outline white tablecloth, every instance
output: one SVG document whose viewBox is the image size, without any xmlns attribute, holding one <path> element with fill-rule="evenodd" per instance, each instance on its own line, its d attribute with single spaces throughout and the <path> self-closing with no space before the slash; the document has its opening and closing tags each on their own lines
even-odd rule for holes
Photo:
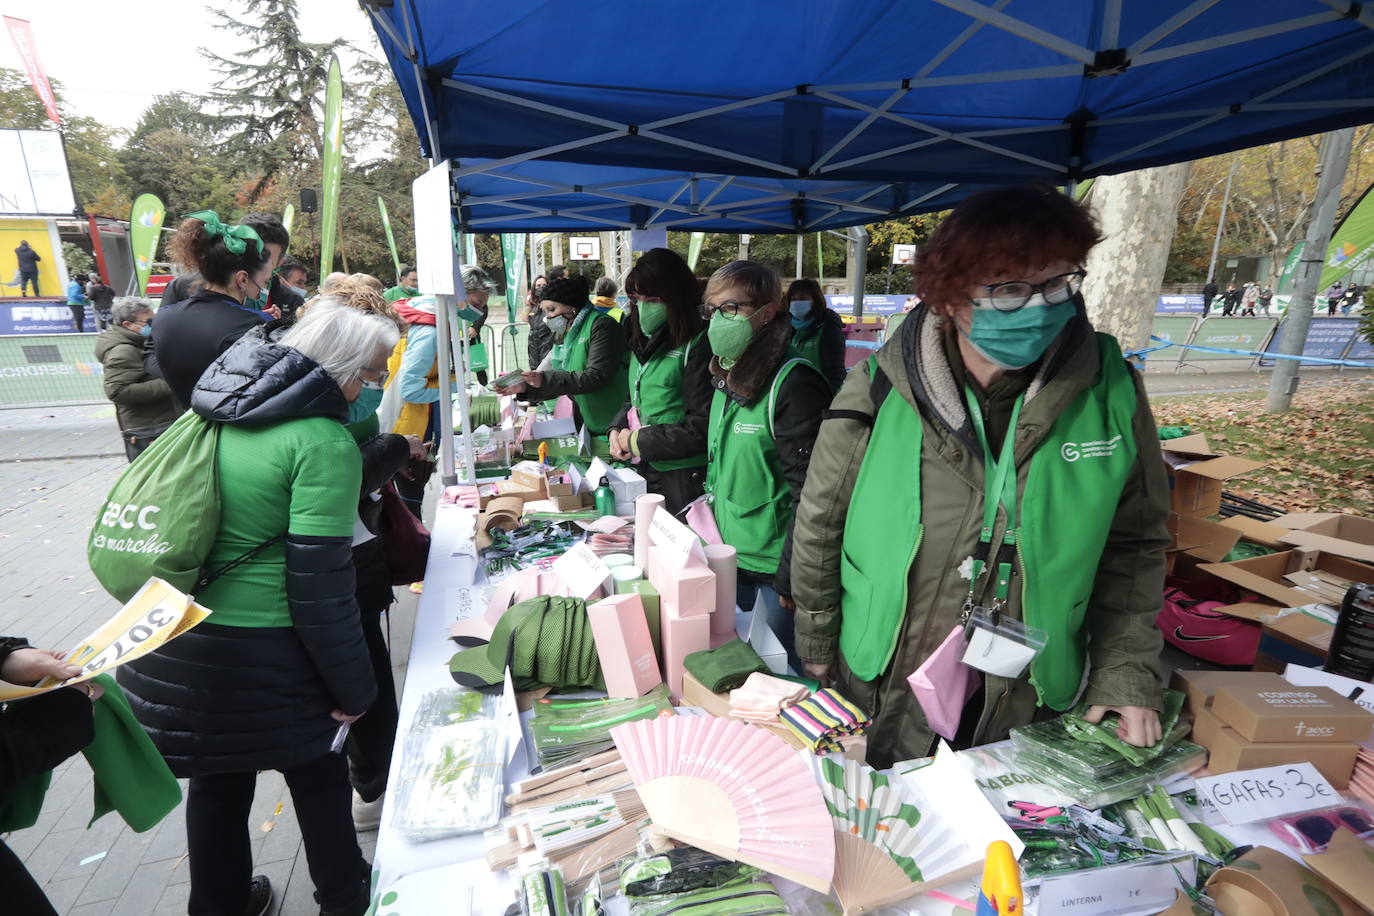
<svg viewBox="0 0 1374 916">
<path fill-rule="evenodd" d="M 424 591 L 418 606 L 404 687 L 400 700 L 399 724 L 374 858 L 374 886 L 385 892 L 404 876 L 442 866 L 451 866 L 471 881 L 470 892 L 460 884 L 453 885 L 447 908 L 428 912 L 467 914 L 470 899 L 473 913 L 502 913 L 514 897 L 504 874 L 492 875 L 485 864 L 483 838 L 480 833 L 425 843 L 410 843 L 390 822 L 399 788 L 405 737 L 422 697 L 431 691 L 455 686 L 447 664 L 458 647 L 448 638 L 453 594 L 460 587 L 473 584 L 479 575 L 472 539 L 476 513 L 470 509 L 441 505 L 436 510 Z M 375 912 L 380 916 L 393 912 L 425 913 L 399 899 L 394 906 L 380 905 Z M 515 773 L 507 771 L 507 783 L 528 773 L 521 753 L 514 760 Z"/>
</svg>

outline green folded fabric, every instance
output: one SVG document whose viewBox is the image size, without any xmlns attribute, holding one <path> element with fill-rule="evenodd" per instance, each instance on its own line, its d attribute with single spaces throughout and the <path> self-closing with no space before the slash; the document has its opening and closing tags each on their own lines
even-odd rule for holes
<svg viewBox="0 0 1374 916">
<path fill-rule="evenodd" d="M 155 826 L 182 801 L 182 793 L 179 784 L 143 728 L 134 717 L 127 698 L 111 676 L 101 675 L 94 679 L 104 688 L 104 694 L 93 706 L 95 738 L 83 751 L 94 775 L 94 812 L 88 826 L 112 810 L 117 812 L 135 832 L 144 832 Z"/>
<path fill-rule="evenodd" d="M 110 675 L 100 675 L 92 680 L 103 688 L 103 696 L 92 705 L 94 738 L 82 751 L 94 775 L 93 814 L 87 827 L 111 811 L 117 811 L 135 832 L 144 832 L 156 825 L 181 802 L 180 786 L 142 727 L 136 720 L 122 691 Z M 26 828 L 37 821 L 51 778 L 51 771 L 29 778 L 12 792 L 0 817 L 0 833 Z"/>
<path fill-rule="evenodd" d="M 1088 710 L 1087 703 L 1080 703 L 1075 709 L 1061 717 L 1066 733 L 1076 740 L 1100 744 L 1116 753 L 1133 766 L 1139 766 L 1153 760 L 1172 746 L 1177 740 L 1172 735 L 1178 722 L 1185 696 L 1181 691 L 1165 690 L 1160 718 L 1162 739 L 1150 747 L 1138 747 L 1121 740 L 1116 733 L 1120 717 L 1111 713 L 1098 724 L 1087 723 L 1082 717 Z"/>
<path fill-rule="evenodd" d="M 737 638 L 715 649 L 704 650 L 689 654 L 684 658 L 684 666 L 689 673 L 714 694 L 740 687 L 753 672 L 769 673 L 769 669 L 752 647 Z"/>
<path fill-rule="evenodd" d="M 505 668 L 510 665 L 516 690 L 528 690 L 540 687 L 604 689 L 604 679 L 583 600 L 556 596 L 541 596 L 512 606 L 498 622 L 488 643 L 459 651 L 450 659 L 450 672 L 456 683 L 471 687 L 493 686 L 503 681 Z"/>
</svg>

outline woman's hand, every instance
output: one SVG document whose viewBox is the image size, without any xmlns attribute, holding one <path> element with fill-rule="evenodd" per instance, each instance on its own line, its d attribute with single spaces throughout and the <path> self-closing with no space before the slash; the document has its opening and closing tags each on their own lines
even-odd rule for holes
<svg viewBox="0 0 1374 916">
<path fill-rule="evenodd" d="M 1158 743 L 1162 736 L 1162 728 L 1157 710 L 1146 707 L 1093 705 L 1083 717 L 1085 721 L 1094 724 L 1100 723 L 1107 712 L 1118 712 L 1121 718 L 1117 730 L 1117 737 L 1129 744 L 1139 747 L 1151 747 Z"/>
<path fill-rule="evenodd" d="M 79 675 L 82 670 L 79 666 L 64 661 L 65 653 L 33 648 L 21 648 L 11 652 L 0 669 L 0 679 L 18 685 L 29 686 L 49 676 L 63 680 Z"/>
<path fill-rule="evenodd" d="M 537 370 L 529 370 L 522 372 L 523 384 L 530 388 L 539 388 L 544 386 L 544 373 Z"/>
<path fill-rule="evenodd" d="M 609 445 L 613 457 L 626 462 L 634 456 L 629 446 L 633 431 L 629 429 L 616 429 L 609 432 Z"/>
<path fill-rule="evenodd" d="M 833 681 L 834 669 L 834 663 L 819 664 L 803 662 L 803 670 L 806 677 L 820 681 L 823 687 L 828 685 Z"/>
<path fill-rule="evenodd" d="M 416 461 L 424 461 L 428 460 L 428 451 L 431 443 L 426 443 L 421 441 L 420 437 L 412 435 L 405 436 L 409 449 L 409 459 Z"/>
<path fill-rule="evenodd" d="M 342 724 L 352 724 L 361 718 L 363 713 L 356 715 L 348 715 L 339 709 L 335 709 L 330 714 L 333 719 Z"/>
<path fill-rule="evenodd" d="M 261 310 L 266 314 L 271 316 L 273 320 L 278 320 L 282 317 L 282 313 L 280 307 L 275 305 L 273 305 Z"/>
</svg>

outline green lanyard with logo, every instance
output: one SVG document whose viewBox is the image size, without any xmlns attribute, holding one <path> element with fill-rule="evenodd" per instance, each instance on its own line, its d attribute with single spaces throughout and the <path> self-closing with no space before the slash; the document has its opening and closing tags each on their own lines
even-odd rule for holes
<svg viewBox="0 0 1374 916">
<path fill-rule="evenodd" d="M 982 410 L 972 390 L 965 386 L 964 392 L 973 426 L 983 450 L 985 469 L 985 494 L 982 529 L 972 560 L 969 591 L 963 614 L 965 622 L 976 602 L 977 591 L 986 571 L 996 570 L 995 609 L 1004 606 L 1009 595 L 1017 534 L 1017 478 L 1014 456 L 1016 427 L 1025 395 L 1018 396 L 1013 406 L 999 457 L 993 458 Z M 994 529 L 999 504 L 1006 510 L 1007 522 L 995 563 L 989 564 Z"/>
</svg>

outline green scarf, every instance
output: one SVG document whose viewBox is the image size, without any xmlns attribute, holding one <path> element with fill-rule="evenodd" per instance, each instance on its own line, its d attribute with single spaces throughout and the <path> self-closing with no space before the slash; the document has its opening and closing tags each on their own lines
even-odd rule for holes
<svg viewBox="0 0 1374 916">
<path fill-rule="evenodd" d="M 105 690 L 103 696 L 93 704 L 94 739 L 82 752 L 94 774 L 93 814 L 87 828 L 110 811 L 117 811 L 136 832 L 145 832 L 157 824 L 180 803 L 182 797 L 179 785 L 142 727 L 136 720 L 122 691 L 110 675 L 100 675 L 93 680 Z M 51 780 L 51 771 L 27 779 L 14 793 L 0 816 L 0 833 L 32 826 L 37 820 Z"/>
</svg>

